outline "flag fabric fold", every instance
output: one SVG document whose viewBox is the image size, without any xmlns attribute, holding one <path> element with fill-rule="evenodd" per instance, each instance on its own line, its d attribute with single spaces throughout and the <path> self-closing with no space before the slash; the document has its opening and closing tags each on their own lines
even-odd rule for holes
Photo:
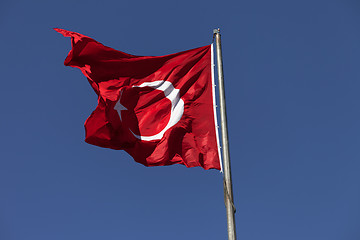
<svg viewBox="0 0 360 240">
<path fill-rule="evenodd" d="M 66 37 L 71 37 L 72 48 L 65 60 L 64 65 L 79 68 L 87 78 L 91 86 L 98 96 L 98 105 L 85 123 L 85 141 L 90 144 L 107 148 L 124 150 L 133 157 L 135 161 L 147 166 L 162 166 L 176 164 L 182 164 L 188 167 L 200 166 L 206 169 L 220 169 L 220 163 L 214 115 L 211 68 L 211 45 L 163 56 L 135 56 L 107 47 L 91 38 L 78 33 L 56 28 L 55 30 Z"/>
</svg>

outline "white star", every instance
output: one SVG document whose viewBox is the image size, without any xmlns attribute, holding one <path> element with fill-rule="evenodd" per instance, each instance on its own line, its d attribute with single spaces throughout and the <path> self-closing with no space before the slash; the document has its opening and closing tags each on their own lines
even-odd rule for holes
<svg viewBox="0 0 360 240">
<path fill-rule="evenodd" d="M 127 108 L 125 107 L 120 103 L 123 91 L 124 90 L 121 90 L 119 99 L 117 103 L 115 104 L 114 109 L 117 111 L 121 121 L 122 121 L 121 115 L 121 111 L 127 110 Z"/>
</svg>

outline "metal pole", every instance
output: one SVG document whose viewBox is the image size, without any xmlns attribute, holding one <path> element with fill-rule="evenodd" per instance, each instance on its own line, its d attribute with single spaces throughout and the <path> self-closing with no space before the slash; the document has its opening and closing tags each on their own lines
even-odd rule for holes
<svg viewBox="0 0 360 240">
<path fill-rule="evenodd" d="M 216 39 L 217 61 L 217 65 L 219 88 L 219 96 L 221 124 L 222 145 L 223 163 L 223 168 L 224 176 L 223 174 L 224 188 L 224 197 L 227 215 L 228 239 L 231 240 L 236 240 L 236 236 L 235 217 L 234 218 L 235 209 L 233 201 L 232 182 L 231 174 L 230 157 L 229 152 L 228 139 L 227 120 L 225 98 L 224 83 L 223 68 L 222 59 L 221 40 L 220 29 L 214 29 L 214 34 Z"/>
</svg>

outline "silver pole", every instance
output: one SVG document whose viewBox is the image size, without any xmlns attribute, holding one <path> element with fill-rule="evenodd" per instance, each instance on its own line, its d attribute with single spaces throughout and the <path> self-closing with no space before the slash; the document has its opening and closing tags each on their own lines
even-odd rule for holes
<svg viewBox="0 0 360 240">
<path fill-rule="evenodd" d="M 220 29 L 214 29 L 214 34 L 216 39 L 217 61 L 217 65 L 219 88 L 219 96 L 221 124 L 222 145 L 223 163 L 223 168 L 224 176 L 223 174 L 224 190 L 224 197 L 227 215 L 228 239 L 231 240 L 236 240 L 236 236 L 235 217 L 234 218 L 235 209 L 233 201 L 232 183 L 231 172 L 230 159 L 228 141 L 227 119 L 226 110 L 224 83 L 223 68 L 222 59 L 221 40 Z"/>
</svg>

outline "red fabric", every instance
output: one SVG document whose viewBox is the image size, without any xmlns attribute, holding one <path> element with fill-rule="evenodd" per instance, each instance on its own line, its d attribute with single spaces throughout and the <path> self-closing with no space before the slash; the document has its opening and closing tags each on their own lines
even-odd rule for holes
<svg viewBox="0 0 360 240">
<path fill-rule="evenodd" d="M 125 150 L 138 162 L 146 166 L 160 166 L 176 164 L 182 164 L 188 167 L 200 166 L 206 169 L 220 169 L 213 110 L 211 76 L 211 45 L 169 55 L 153 57 L 147 56 L 136 56 L 124 53 L 105 46 L 94 40 L 81 34 L 60 29 L 54 29 L 66 37 L 71 37 L 72 43 L 72 48 L 64 62 L 66 66 L 79 68 L 87 78 L 93 89 L 98 95 L 98 106 L 85 123 L 86 136 L 85 142 L 102 147 Z M 163 129 L 167 130 L 158 139 L 154 139 Z M 142 139 L 147 137 L 151 139 Z"/>
</svg>

